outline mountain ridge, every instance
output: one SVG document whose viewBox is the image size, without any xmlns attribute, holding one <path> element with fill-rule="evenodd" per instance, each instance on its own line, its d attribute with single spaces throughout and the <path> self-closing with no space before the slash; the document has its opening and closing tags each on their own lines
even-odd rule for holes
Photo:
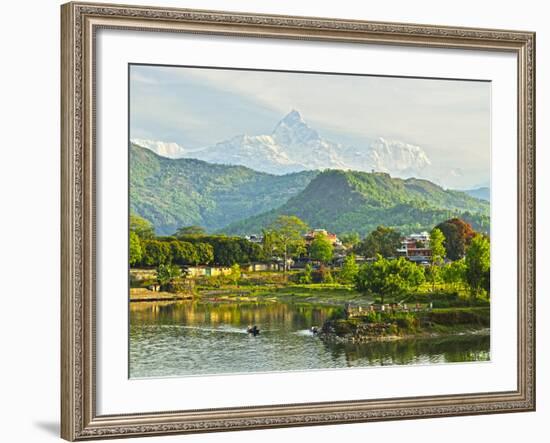
<svg viewBox="0 0 550 443">
<path fill-rule="evenodd" d="M 312 228 L 324 228 L 336 233 L 357 232 L 361 235 L 365 235 L 382 224 L 407 232 L 430 229 L 437 224 L 451 217 L 459 216 L 474 224 L 475 229 L 489 231 L 489 207 L 487 203 L 469 196 L 459 191 L 445 190 L 441 187 L 427 180 L 394 178 L 384 173 L 369 173 L 354 171 L 325 170 L 319 173 L 304 190 L 292 197 L 283 206 L 226 226 L 221 232 L 232 234 L 259 233 L 280 215 L 295 215 L 301 218 Z"/>
<path fill-rule="evenodd" d="M 314 171 L 304 171 L 280 176 L 259 172 L 243 166 L 212 164 L 196 159 L 169 159 L 158 155 L 146 148 L 131 143 L 130 148 L 130 210 L 152 222 L 158 234 L 169 235 L 181 226 L 200 225 L 211 231 L 219 229 L 235 221 L 267 211 L 283 204 L 291 197 L 301 191 L 318 172 Z"/>
</svg>

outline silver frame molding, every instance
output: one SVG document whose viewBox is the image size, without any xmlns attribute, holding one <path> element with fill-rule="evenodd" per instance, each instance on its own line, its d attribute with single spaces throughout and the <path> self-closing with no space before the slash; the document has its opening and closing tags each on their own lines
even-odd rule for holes
<svg viewBox="0 0 550 443">
<path fill-rule="evenodd" d="M 61 68 L 62 86 L 61 109 L 62 170 L 61 181 L 61 287 L 61 436 L 70 441 L 102 438 L 269 428 L 527 411 L 535 411 L 535 34 L 531 32 L 372 22 L 336 19 L 261 15 L 257 14 L 82 3 L 76 2 L 61 6 Z M 95 111 L 94 35 L 101 28 L 163 32 L 177 32 L 288 39 L 365 43 L 512 52 L 518 56 L 518 285 L 517 292 L 518 314 L 518 378 L 516 391 L 405 398 L 179 411 L 161 411 L 142 414 L 97 415 L 95 405 L 95 167 L 94 163 L 95 143 L 94 129 Z"/>
</svg>

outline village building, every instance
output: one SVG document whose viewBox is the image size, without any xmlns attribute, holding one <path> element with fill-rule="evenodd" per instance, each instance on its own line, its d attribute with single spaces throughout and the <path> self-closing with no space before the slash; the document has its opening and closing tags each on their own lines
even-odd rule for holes
<svg viewBox="0 0 550 443">
<path fill-rule="evenodd" d="M 284 260 L 276 260 L 278 261 L 255 262 L 245 265 L 241 265 L 241 270 L 247 272 L 275 271 L 283 271 L 284 267 Z M 290 268 L 294 263 L 292 260 L 287 260 L 287 267 Z"/>
<path fill-rule="evenodd" d="M 429 233 L 424 231 L 424 232 L 412 234 L 405 237 L 401 240 L 401 244 L 397 251 L 397 255 L 404 257 L 412 261 L 420 263 L 428 262 L 432 254 L 429 244 L 430 242 L 430 237 Z"/>
<path fill-rule="evenodd" d="M 222 266 L 187 266 L 185 269 L 188 277 L 196 277 L 207 276 L 207 277 L 224 276 L 231 274 L 231 268 Z"/>
<path fill-rule="evenodd" d="M 261 244 L 263 241 L 263 237 L 262 235 L 252 234 L 250 235 L 246 235 L 244 238 L 250 242 L 253 243 L 257 244 Z"/>
<path fill-rule="evenodd" d="M 333 247 L 338 248 L 343 246 L 341 241 L 338 239 L 337 235 L 328 231 L 324 229 L 315 229 L 307 232 L 304 236 L 305 241 L 308 245 L 314 240 L 316 236 L 322 235 L 326 236 L 333 246 Z"/>
</svg>

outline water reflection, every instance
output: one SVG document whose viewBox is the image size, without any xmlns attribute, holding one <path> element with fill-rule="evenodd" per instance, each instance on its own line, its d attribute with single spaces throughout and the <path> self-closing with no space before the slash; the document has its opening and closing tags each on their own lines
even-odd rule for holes
<svg viewBox="0 0 550 443">
<path fill-rule="evenodd" d="M 310 326 L 321 325 L 327 319 L 341 314 L 341 308 L 336 306 L 314 306 L 307 304 L 259 303 L 221 303 L 179 302 L 149 303 L 130 303 L 130 377 L 151 377 L 225 373 L 274 371 L 434 363 L 489 360 L 489 335 L 468 335 L 429 339 L 406 340 L 360 344 L 337 344 L 324 342 L 309 332 Z M 262 332 L 258 337 L 249 336 L 245 331 L 248 324 L 257 324 Z"/>
</svg>

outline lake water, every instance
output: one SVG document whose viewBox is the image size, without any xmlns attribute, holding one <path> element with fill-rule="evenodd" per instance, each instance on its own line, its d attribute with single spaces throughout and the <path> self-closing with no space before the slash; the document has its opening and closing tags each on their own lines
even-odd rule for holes
<svg viewBox="0 0 550 443">
<path fill-rule="evenodd" d="M 136 378 L 279 371 L 417 364 L 434 364 L 450 362 L 481 361 L 489 360 L 490 337 L 488 333 L 437 338 L 402 340 L 390 342 L 375 342 L 360 344 L 344 344 L 326 343 L 309 331 L 312 326 L 321 326 L 325 320 L 341 313 L 340 307 L 287 304 L 276 302 L 263 304 L 251 303 L 204 303 L 188 301 L 184 302 L 130 303 L 130 378 Z M 246 325 L 258 325 L 262 332 L 256 338 L 246 333 Z"/>
</svg>

